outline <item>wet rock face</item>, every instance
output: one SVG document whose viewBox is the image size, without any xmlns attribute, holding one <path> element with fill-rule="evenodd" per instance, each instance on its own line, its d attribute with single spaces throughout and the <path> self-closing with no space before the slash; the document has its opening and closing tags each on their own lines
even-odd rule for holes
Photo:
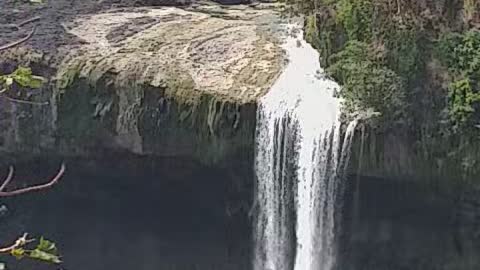
<svg viewBox="0 0 480 270">
<path fill-rule="evenodd" d="M 127 8 L 90 12 L 65 18 L 60 22 L 68 39 L 56 37 L 50 38 L 63 41 L 54 48 L 37 46 L 36 39 L 6 53 L 13 63 L 32 63 L 31 56 L 36 56 L 33 66 L 51 73 L 43 75 L 51 79 L 51 84 L 38 92 L 34 99 L 50 101 L 48 106 L 35 107 L 2 102 L 0 109 L 0 152 L 21 153 L 38 153 L 46 151 L 71 155 L 89 155 L 102 152 L 127 151 L 142 154 L 195 157 L 206 163 L 224 162 L 228 158 L 252 158 L 254 143 L 256 100 L 267 92 L 282 69 L 284 54 L 279 45 L 283 34 L 279 26 L 279 18 L 273 9 L 262 6 L 223 6 L 210 2 L 198 3 L 183 7 Z M 49 29 L 40 28 L 39 33 L 48 33 Z M 46 38 L 43 34 L 37 42 Z M 31 48 L 39 48 L 32 53 Z"/>
<path fill-rule="evenodd" d="M 217 2 L 224 5 L 230 5 L 245 4 L 249 4 L 253 2 L 250 0 L 214 0 Z"/>
<path fill-rule="evenodd" d="M 358 269 L 379 270 L 407 270 L 451 270 L 455 269 L 470 270 L 478 269 L 479 260 L 477 255 L 480 249 L 478 233 L 480 227 L 478 221 L 480 216 L 478 199 L 469 198 L 464 196 L 456 203 L 445 197 L 436 195 L 427 191 L 418 184 L 405 178 L 394 181 L 387 179 L 362 177 L 346 181 L 347 186 L 343 204 L 345 208 L 343 214 L 342 233 L 339 252 L 339 269 L 352 270 Z"/>
<path fill-rule="evenodd" d="M 197 3 L 202 1 L 196 0 L 107 0 L 113 3 L 122 4 L 120 3 L 126 4 L 129 2 L 134 2 L 132 3 L 136 6 L 175 6 L 173 7 L 185 6 Z M 252 0 L 213 0 L 213 1 L 223 5 L 232 5 L 245 4 L 249 4 L 253 2 Z"/>
<path fill-rule="evenodd" d="M 352 150 L 352 161 L 350 164 L 350 174 L 356 174 L 391 179 L 405 179 L 421 181 L 425 183 L 437 183 L 437 187 L 447 193 L 453 192 L 457 188 L 456 184 L 464 184 L 473 187 L 478 187 L 478 180 L 480 176 L 480 171 L 476 165 L 471 168 L 466 166 L 473 160 L 480 160 L 480 144 L 476 143 L 469 144 L 469 147 L 463 150 L 463 155 L 452 155 L 452 151 L 451 146 L 447 144 L 423 145 L 417 140 L 403 131 L 387 132 L 383 132 L 367 127 L 362 136 L 362 131 L 358 130 L 355 137 Z M 432 153 L 428 153 L 427 149 L 433 149 Z M 424 150 L 419 152 L 418 148 Z"/>
<path fill-rule="evenodd" d="M 146 85 L 165 89 L 166 95 L 188 103 L 197 104 L 203 95 L 212 95 L 219 100 L 242 103 L 253 102 L 267 91 L 280 71 L 282 54 L 275 37 L 273 27 L 268 25 L 276 22 L 271 10 L 255 9 L 232 9 L 215 5 L 202 5 L 183 9 L 168 7 L 153 9 L 134 9 L 126 11 L 79 16 L 74 21 L 65 24 L 67 31 L 85 41 L 81 47 L 75 46 L 76 53 L 69 53 L 70 59 L 66 59 L 60 68 L 60 72 L 67 72 L 75 68 L 81 77 L 85 77 L 95 82 L 109 72 L 113 74 L 112 79 L 117 88 Z M 65 46 L 65 50 L 71 50 L 72 46 Z M 63 89 L 69 85 L 60 85 Z"/>
<path fill-rule="evenodd" d="M 190 0 L 136 0 L 135 3 L 135 5 L 142 6 L 185 6 L 190 4 L 194 1 Z"/>
</svg>

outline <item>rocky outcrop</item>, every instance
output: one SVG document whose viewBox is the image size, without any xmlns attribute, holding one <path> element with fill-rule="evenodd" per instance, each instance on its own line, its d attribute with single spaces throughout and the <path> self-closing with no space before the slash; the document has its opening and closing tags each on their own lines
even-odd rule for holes
<svg viewBox="0 0 480 270">
<path fill-rule="evenodd" d="M 426 137 L 419 141 L 404 131 L 382 131 L 365 125 L 357 130 L 352 149 L 352 160 L 349 173 L 366 176 L 405 181 L 416 181 L 434 190 L 449 194 L 456 194 L 464 188 L 480 187 L 477 180 L 480 175 L 477 160 L 480 160 L 480 153 L 479 144 L 474 142 L 438 141 Z"/>
<path fill-rule="evenodd" d="M 478 30 L 478 1 L 461 0 L 447 1 L 425 1 L 343 0 L 339 1 L 304 1 L 303 5 L 297 4 L 298 8 L 310 14 L 305 21 L 306 38 L 320 51 L 323 67 L 342 87 L 338 95 L 344 99 L 344 110 L 351 120 L 357 117 L 358 112 L 378 112 L 377 116 L 363 122 L 366 126 L 363 156 L 360 152 L 360 134 L 354 149 L 354 163 L 359 163 L 362 174 L 409 180 L 424 180 L 438 185 L 449 182 L 453 187 L 459 183 L 476 182 L 480 175 L 479 162 L 478 103 L 466 97 L 477 93 L 478 77 L 469 74 L 478 74 L 478 67 L 462 63 L 471 63 L 477 58 L 480 36 Z M 468 83 L 466 90 L 459 90 L 462 78 Z M 357 173 L 356 165 L 352 173 Z"/>
<path fill-rule="evenodd" d="M 253 153 L 256 107 L 256 100 L 265 93 L 281 71 L 284 57 L 279 45 L 282 34 L 278 25 L 279 18 L 274 9 L 259 5 L 255 7 L 239 6 L 222 6 L 207 2 L 182 7 L 128 8 L 88 12 L 59 21 L 68 38 L 56 48 L 35 48 L 37 44 L 18 47 L 3 55 L 4 69 L 19 63 L 28 63 L 36 73 L 51 77 L 51 83 L 31 98 L 22 92 L 21 97 L 50 102 L 45 106 L 35 106 L 10 102 L 3 99 L 0 109 L 0 151 L 4 153 L 36 153 L 48 151 L 65 155 L 87 155 L 104 151 L 121 151 L 168 156 L 193 156 L 206 163 L 216 163 L 238 155 L 251 158 Z"/>
</svg>

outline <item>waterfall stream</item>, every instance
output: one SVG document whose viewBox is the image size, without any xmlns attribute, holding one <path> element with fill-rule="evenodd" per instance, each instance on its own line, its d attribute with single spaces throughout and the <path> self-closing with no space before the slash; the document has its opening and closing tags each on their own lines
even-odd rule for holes
<svg viewBox="0 0 480 270">
<path fill-rule="evenodd" d="M 261 99 L 257 115 L 256 163 L 258 215 L 256 220 L 254 270 L 332 270 L 335 264 L 336 250 L 336 234 L 338 227 L 338 205 L 342 175 L 348 163 L 350 146 L 356 122 L 350 124 L 344 137 L 343 144 L 339 120 L 340 112 L 340 101 L 332 96 L 337 85 L 332 81 L 319 78 L 321 71 L 318 52 L 303 40 L 303 34 L 296 25 L 288 25 L 291 32 L 282 46 L 287 53 L 288 61 L 284 70 L 270 91 Z"/>
</svg>

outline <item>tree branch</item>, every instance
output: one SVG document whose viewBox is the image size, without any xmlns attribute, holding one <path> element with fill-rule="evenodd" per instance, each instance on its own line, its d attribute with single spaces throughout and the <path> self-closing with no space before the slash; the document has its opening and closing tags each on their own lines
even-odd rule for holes
<svg viewBox="0 0 480 270">
<path fill-rule="evenodd" d="M 4 191 L 8 183 L 12 181 L 13 175 L 13 167 L 10 167 L 10 170 L 9 174 L 1 186 L 0 193 L 0 197 L 9 197 L 23 194 L 27 193 L 34 192 L 49 188 L 56 184 L 61 178 L 64 174 L 65 173 L 66 167 L 65 163 L 62 163 L 61 167 L 57 174 L 47 183 L 28 187 L 14 190 L 12 191 Z"/>
<path fill-rule="evenodd" d="M 14 173 L 14 169 L 13 166 L 10 166 L 9 168 L 9 172 L 6 178 L 3 182 L 3 183 L 0 187 L 0 192 L 4 191 L 7 186 L 11 181 L 13 178 Z"/>
<path fill-rule="evenodd" d="M 23 21 L 16 25 L 20 28 L 27 24 L 34 22 L 35 22 L 41 19 L 41 17 L 38 16 L 31 18 Z"/>
<path fill-rule="evenodd" d="M 9 24 L 3 25 L 6 27 L 13 28 L 17 30 L 18 30 L 22 29 L 20 28 L 30 23 L 37 21 L 41 19 L 41 17 L 37 16 L 36 17 L 30 18 L 23 21 L 17 24 Z"/>
<path fill-rule="evenodd" d="M 14 103 L 26 104 L 31 105 L 37 105 L 42 106 L 49 105 L 49 102 L 37 102 L 22 100 L 9 97 L 4 95 L 0 95 L 0 98 L 2 98 Z M 2 93 L 1 91 L 0 94 Z"/>
<path fill-rule="evenodd" d="M 27 36 L 23 38 L 8 44 L 1 46 L 0 47 L 0 51 L 6 50 L 10 48 L 14 47 L 24 42 L 25 42 L 33 36 L 36 30 L 36 25 L 32 30 Z"/>
<path fill-rule="evenodd" d="M 14 250 L 23 246 L 35 240 L 33 239 L 28 239 L 28 234 L 26 233 L 24 233 L 22 237 L 18 238 L 13 245 L 7 247 L 1 248 L 0 249 L 0 253 L 9 253 Z"/>
</svg>

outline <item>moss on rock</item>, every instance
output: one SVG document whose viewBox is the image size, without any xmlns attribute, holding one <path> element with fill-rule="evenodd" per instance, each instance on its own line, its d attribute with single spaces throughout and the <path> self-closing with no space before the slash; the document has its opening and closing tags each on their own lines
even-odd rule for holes
<svg viewBox="0 0 480 270">
<path fill-rule="evenodd" d="M 206 164 L 228 164 L 232 159 L 253 158 L 256 100 L 266 93 L 282 70 L 285 56 L 279 45 L 283 34 L 277 13 L 273 8 L 237 6 L 225 7 L 208 2 L 184 7 L 130 8 L 105 12 L 82 14 L 62 23 L 71 39 L 55 49 L 56 58 L 42 58 L 40 65 L 50 69 L 51 84 L 43 90 L 50 101 L 43 114 L 32 113 L 31 119 L 21 119 L 18 112 L 5 107 L 0 114 L 12 116 L 6 123 L 9 131 L 8 138 L 18 138 L 7 142 L 15 153 L 20 145 L 25 145 L 25 151 L 36 152 L 44 151 L 65 155 L 98 155 L 119 151 L 125 151 L 148 155 L 193 157 Z M 37 121 L 48 122 L 47 132 L 38 139 L 33 139 L 37 134 L 37 129 L 30 129 L 29 123 Z M 28 48 L 19 47 L 10 52 L 13 58 L 21 60 Z M 38 140 L 49 143 L 37 144 Z"/>
</svg>

